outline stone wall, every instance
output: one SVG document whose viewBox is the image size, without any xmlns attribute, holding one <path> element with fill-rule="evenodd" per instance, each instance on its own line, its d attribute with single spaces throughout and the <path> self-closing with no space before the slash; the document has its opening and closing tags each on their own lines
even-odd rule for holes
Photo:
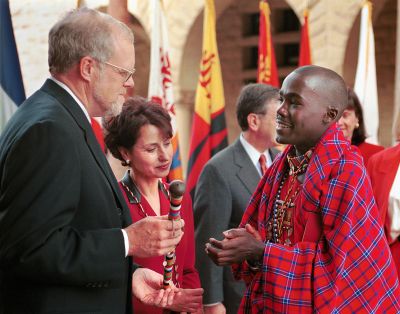
<svg viewBox="0 0 400 314">
<path fill-rule="evenodd" d="M 164 0 L 170 39 L 172 68 L 179 129 L 183 162 L 185 168 L 189 145 L 191 121 L 201 50 L 203 0 L 184 0 L 180 1 Z M 65 12 L 75 7 L 77 0 L 10 0 L 10 4 L 26 92 L 28 96 L 39 87 L 47 76 L 47 34 L 50 27 Z M 309 0 L 311 47 L 314 64 L 328 67 L 344 75 L 350 85 L 353 78 L 355 69 L 353 61 L 347 57 L 346 49 L 350 49 L 349 40 L 360 11 L 362 0 Z M 259 3 L 255 0 L 215 0 L 217 16 L 217 37 L 224 83 L 229 141 L 232 142 L 239 132 L 236 122 L 234 111 L 235 102 L 243 81 L 241 76 L 242 68 L 242 57 L 239 49 L 244 42 L 240 40 L 241 22 L 240 14 Z M 396 0 L 377 0 L 373 2 L 380 12 L 374 21 L 375 27 L 381 123 L 380 137 L 385 145 L 390 145 L 391 125 L 392 121 L 396 15 Z M 136 34 L 141 37 L 142 48 L 138 48 L 138 53 L 145 55 L 149 48 L 150 24 L 149 0 L 128 0 L 128 9 L 132 15 Z M 147 56 L 138 57 L 137 67 L 143 68 L 136 80 L 141 94 L 146 95 L 148 71 Z M 301 20 L 306 0 L 287 0 L 287 2 Z M 97 8 L 108 5 L 108 0 L 86 0 L 86 4 L 90 7 Z M 281 0 L 268 0 L 278 5 Z M 114 5 L 119 2 L 114 0 L 109 3 Z"/>
</svg>

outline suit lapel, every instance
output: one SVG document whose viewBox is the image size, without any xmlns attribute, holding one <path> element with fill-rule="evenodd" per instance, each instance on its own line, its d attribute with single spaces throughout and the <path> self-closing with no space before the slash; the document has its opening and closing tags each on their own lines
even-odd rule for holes
<svg viewBox="0 0 400 314">
<path fill-rule="evenodd" d="M 236 174 L 239 179 L 243 184 L 249 192 L 250 194 L 254 194 L 253 193 L 258 184 L 260 180 L 260 176 L 257 170 L 240 142 L 239 137 L 233 145 L 233 157 L 234 163 L 238 166 L 238 170 Z"/>
<path fill-rule="evenodd" d="M 91 152 L 99 167 L 107 179 L 114 193 L 114 197 L 117 203 L 123 210 L 124 214 L 124 218 L 126 218 L 128 212 L 127 206 L 124 200 L 119 187 L 106 158 L 99 145 L 88 120 L 85 114 L 70 94 L 49 78 L 42 87 L 41 90 L 49 94 L 53 97 L 57 99 L 60 104 L 68 111 L 84 134 L 86 142 Z"/>
</svg>

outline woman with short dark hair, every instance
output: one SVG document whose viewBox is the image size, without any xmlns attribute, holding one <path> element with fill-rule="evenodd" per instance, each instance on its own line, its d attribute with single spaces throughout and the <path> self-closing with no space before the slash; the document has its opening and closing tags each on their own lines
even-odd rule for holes
<svg viewBox="0 0 400 314">
<path fill-rule="evenodd" d="M 132 220 L 137 221 L 148 216 L 159 216 L 168 214 L 170 206 L 168 190 L 168 184 L 163 183 L 161 179 L 168 175 L 172 160 L 173 150 L 171 141 L 173 134 L 170 117 L 167 111 L 159 105 L 140 97 L 129 98 L 124 104 L 121 113 L 116 116 L 106 118 L 104 122 L 105 136 L 105 143 L 113 156 L 121 161 L 123 165 L 130 168 L 119 183 L 129 207 Z M 192 204 L 189 194 L 185 193 L 182 201 L 181 216 L 185 220 L 184 235 L 175 252 L 176 257 L 172 279 L 176 286 L 184 288 L 200 288 L 200 282 L 195 265 L 195 251 L 193 217 Z M 134 258 L 134 262 L 163 274 L 164 256 L 147 258 Z M 163 313 L 162 309 L 145 305 L 134 298 L 134 313 Z"/>
</svg>

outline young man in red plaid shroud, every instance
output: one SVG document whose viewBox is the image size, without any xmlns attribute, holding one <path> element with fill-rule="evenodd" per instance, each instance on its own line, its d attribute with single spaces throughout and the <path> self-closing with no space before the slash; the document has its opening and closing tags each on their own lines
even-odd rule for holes
<svg viewBox="0 0 400 314">
<path fill-rule="evenodd" d="M 280 92 L 283 101 L 277 111 L 277 141 L 283 144 L 290 144 L 267 171 L 253 195 L 239 227 L 224 232 L 225 239 L 221 241 L 211 238 L 205 249 L 217 265 L 232 265 L 236 278 L 246 281 L 247 288 L 238 313 L 400 313 L 400 293 L 397 272 L 382 227 L 362 158 L 345 139 L 336 122 L 340 117 L 347 103 L 346 84 L 338 74 L 328 69 L 315 66 L 305 66 L 297 69 L 286 78 Z"/>
</svg>

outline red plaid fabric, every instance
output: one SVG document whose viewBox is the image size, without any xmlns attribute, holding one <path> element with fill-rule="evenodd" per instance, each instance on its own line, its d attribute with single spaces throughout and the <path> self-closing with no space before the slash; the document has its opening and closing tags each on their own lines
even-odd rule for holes
<svg viewBox="0 0 400 314">
<path fill-rule="evenodd" d="M 400 292 L 397 273 L 378 215 L 369 180 L 361 157 L 344 138 L 336 124 L 329 128 L 316 147 L 307 170 L 302 188 L 299 195 L 298 210 L 303 211 L 306 218 L 321 215 L 322 221 L 322 236 L 319 242 L 299 242 L 290 247 L 266 242 L 263 260 L 261 271 L 253 272 L 246 263 L 233 266 L 235 277 L 246 281 L 247 289 L 242 301 L 239 313 L 400 313 Z M 257 228 L 261 235 L 265 240 L 267 222 L 272 211 L 275 197 L 286 162 L 286 156 L 291 147 L 289 146 L 267 171 L 253 196 L 241 222 L 242 228 L 247 222 Z"/>
</svg>

